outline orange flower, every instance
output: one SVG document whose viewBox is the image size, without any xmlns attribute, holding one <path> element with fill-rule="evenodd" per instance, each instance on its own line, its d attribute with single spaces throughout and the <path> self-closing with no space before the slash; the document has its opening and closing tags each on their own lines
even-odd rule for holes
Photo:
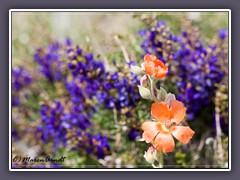
<svg viewBox="0 0 240 180">
<path fill-rule="evenodd" d="M 172 136 L 172 135 L 181 142 L 185 144 L 187 144 L 194 134 L 195 133 L 190 127 L 186 126 L 178 126 L 178 125 L 184 118 L 186 114 L 186 109 L 183 104 L 182 102 L 175 100 L 170 103 L 170 107 L 169 108 L 166 102 L 154 103 L 152 104 L 151 111 L 152 116 L 158 120 L 156 122 L 150 121 L 146 122 L 142 124 L 142 129 L 144 130 L 143 137 L 143 138 L 147 143 L 152 142 L 152 143 L 157 150 L 161 150 L 165 153 L 170 152 L 172 152 L 175 146 L 174 140 Z"/>
<path fill-rule="evenodd" d="M 168 70 L 168 69 L 164 64 L 163 62 L 156 58 L 156 56 L 147 54 L 147 55 L 144 56 L 144 61 L 143 66 L 147 74 L 151 75 L 149 76 L 154 76 L 156 78 L 162 78 L 167 74 Z"/>
</svg>

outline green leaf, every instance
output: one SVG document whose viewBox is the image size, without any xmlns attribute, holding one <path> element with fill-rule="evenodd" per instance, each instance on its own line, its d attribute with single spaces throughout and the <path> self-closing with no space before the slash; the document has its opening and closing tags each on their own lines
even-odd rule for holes
<svg viewBox="0 0 240 180">
<path fill-rule="evenodd" d="M 160 89 L 156 89 L 157 91 L 157 99 L 159 102 L 164 101 L 167 94 L 166 90 L 164 88 L 160 87 Z"/>
<path fill-rule="evenodd" d="M 147 99 L 153 100 L 152 99 L 154 98 L 152 98 L 150 90 L 142 86 L 138 86 L 139 90 L 139 92 L 142 98 Z"/>
<path fill-rule="evenodd" d="M 138 75 L 143 74 L 143 71 L 141 67 L 137 66 L 131 66 L 133 65 L 130 66 L 132 73 L 133 71 L 133 73 Z"/>
</svg>

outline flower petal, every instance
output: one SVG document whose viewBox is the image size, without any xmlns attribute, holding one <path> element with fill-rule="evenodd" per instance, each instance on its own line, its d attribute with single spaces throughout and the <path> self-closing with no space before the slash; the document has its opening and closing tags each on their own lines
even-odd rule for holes
<svg viewBox="0 0 240 180">
<path fill-rule="evenodd" d="M 158 124 L 156 122 L 152 122 L 148 121 L 149 122 L 145 122 L 142 124 L 142 128 L 144 132 L 143 135 L 142 134 L 144 140 L 148 143 L 152 141 L 159 132 L 160 130 Z"/>
<path fill-rule="evenodd" d="M 155 61 L 154 59 L 155 69 L 156 67 L 155 71 L 156 73 L 155 77 L 158 78 L 162 78 L 167 74 L 168 70 L 168 69 L 161 60 L 156 59 Z"/>
<path fill-rule="evenodd" d="M 158 78 L 162 78 L 167 74 L 168 70 L 162 68 L 158 68 L 156 71 L 155 77 Z"/>
<path fill-rule="evenodd" d="M 170 120 L 171 118 L 171 114 L 168 108 L 166 103 L 165 102 L 161 102 L 159 103 L 153 103 L 151 109 L 151 115 L 159 121 L 163 123 L 167 120 Z"/>
<path fill-rule="evenodd" d="M 170 106 L 170 110 L 174 120 L 175 120 L 178 125 L 184 118 L 186 114 L 186 109 L 183 104 L 182 102 L 175 100 L 171 102 Z"/>
<path fill-rule="evenodd" d="M 161 150 L 165 153 L 172 152 L 174 149 L 175 145 L 174 140 L 171 134 L 170 133 L 166 133 L 160 132 L 155 139 L 155 147 L 157 150 Z"/>
<path fill-rule="evenodd" d="M 144 57 L 144 61 L 152 61 L 156 59 L 157 59 L 155 55 L 146 54 Z"/>
<path fill-rule="evenodd" d="M 154 62 L 150 61 L 144 61 L 144 68 L 147 74 L 148 73 L 151 77 L 155 72 L 155 66 Z"/>
<path fill-rule="evenodd" d="M 185 144 L 187 144 L 192 137 L 195 133 L 190 127 L 186 126 L 177 126 L 176 125 L 175 130 L 172 131 L 173 136 L 181 142 Z"/>
</svg>

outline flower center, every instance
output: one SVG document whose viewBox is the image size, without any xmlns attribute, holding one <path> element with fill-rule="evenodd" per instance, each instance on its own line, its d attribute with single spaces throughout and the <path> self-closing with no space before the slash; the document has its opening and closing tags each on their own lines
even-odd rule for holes
<svg viewBox="0 0 240 180">
<path fill-rule="evenodd" d="M 173 127 L 175 127 L 177 125 L 175 121 L 171 120 L 168 120 L 163 123 L 165 124 L 162 124 L 162 130 L 165 132 L 171 132 Z"/>
</svg>

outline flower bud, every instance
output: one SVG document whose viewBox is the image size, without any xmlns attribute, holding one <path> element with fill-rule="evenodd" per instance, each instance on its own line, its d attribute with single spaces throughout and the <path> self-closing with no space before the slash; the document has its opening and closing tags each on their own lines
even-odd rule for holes
<svg viewBox="0 0 240 180">
<path fill-rule="evenodd" d="M 148 79 L 147 75 L 145 75 L 141 78 L 140 82 L 141 86 L 144 86 L 145 87 L 149 85 L 148 80 Z"/>
<path fill-rule="evenodd" d="M 174 94 L 170 93 L 169 92 L 166 96 L 165 101 L 169 107 L 172 101 L 176 100 L 176 98 Z"/>
<path fill-rule="evenodd" d="M 155 149 L 151 146 L 152 147 L 149 147 L 147 152 L 145 151 L 144 157 L 148 163 L 153 164 L 155 160 L 154 153 Z"/>
</svg>

